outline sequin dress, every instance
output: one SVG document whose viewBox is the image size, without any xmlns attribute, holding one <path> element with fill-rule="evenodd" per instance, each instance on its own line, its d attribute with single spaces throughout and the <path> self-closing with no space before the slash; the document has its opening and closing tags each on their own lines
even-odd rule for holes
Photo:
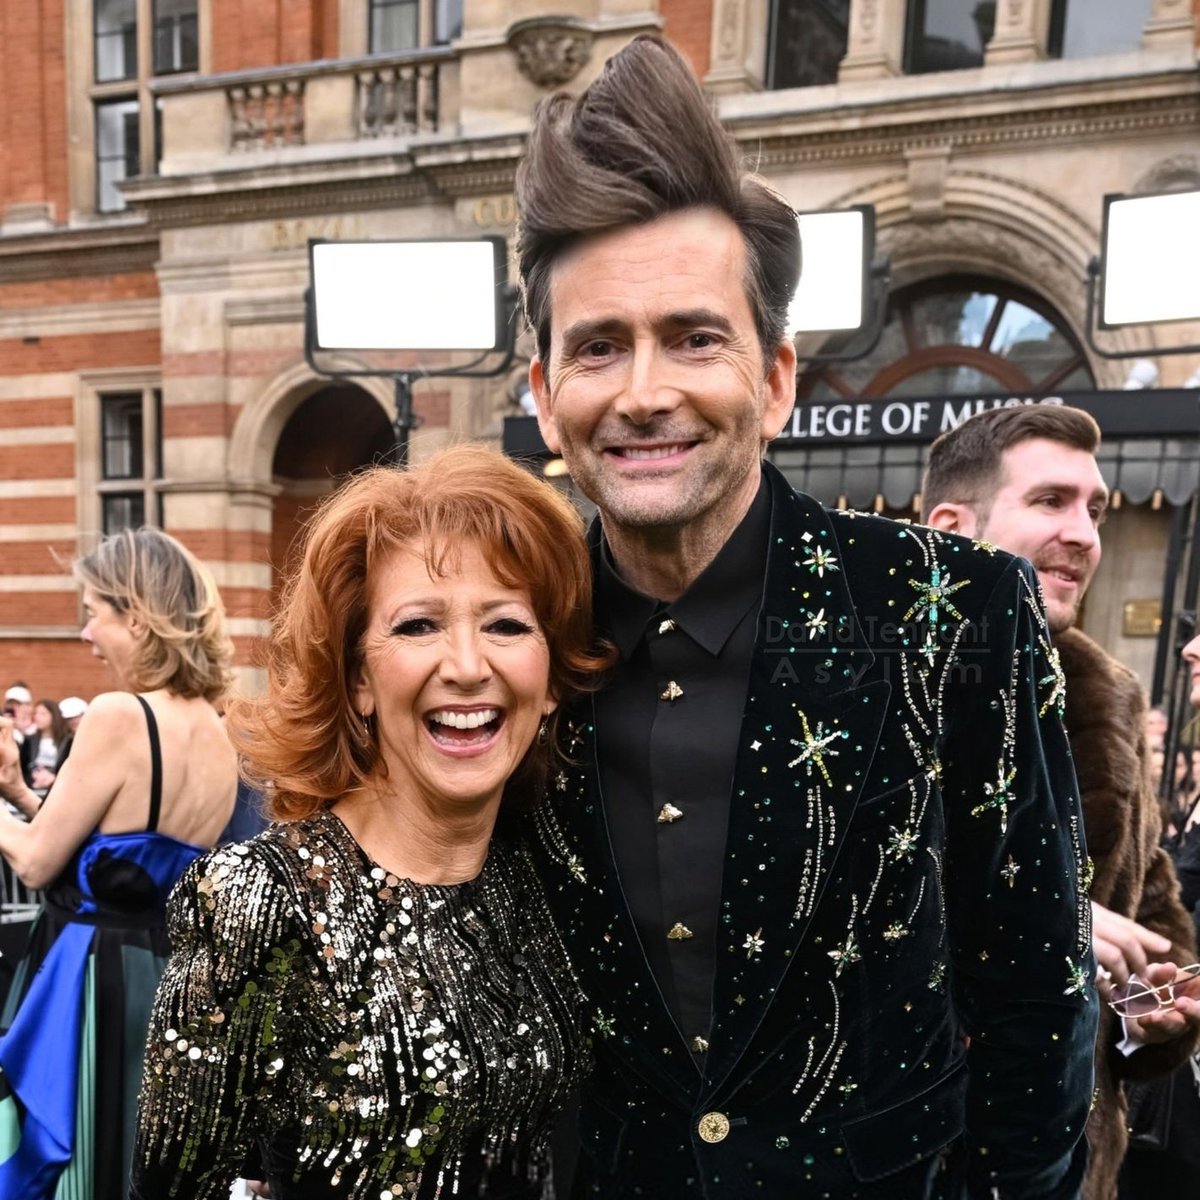
<svg viewBox="0 0 1200 1200">
<path fill-rule="evenodd" d="M 165 910 L 171 887 L 205 849 L 156 832 L 161 798 L 162 765 L 156 724 L 149 706 L 138 696 L 147 718 L 151 749 L 152 778 L 148 830 L 116 834 L 92 833 L 47 889 L 0 1023 L 0 1198 L 8 1200 L 124 1200 L 127 1190 L 145 1036 L 155 989 L 168 957 Z"/>
<path fill-rule="evenodd" d="M 367 858 L 336 815 L 325 813 L 306 821 L 277 825 L 250 842 L 215 850 L 192 866 L 171 900 L 169 924 L 174 952 L 156 1002 L 149 1043 L 133 1181 L 133 1200 L 226 1198 L 230 1181 L 244 1171 L 269 1178 L 275 1200 L 461 1196 L 529 1200 L 544 1196 L 549 1130 L 580 1078 L 585 1058 L 584 1006 L 523 844 L 495 838 L 480 877 L 462 885 L 418 885 L 390 874 Z"/>
</svg>

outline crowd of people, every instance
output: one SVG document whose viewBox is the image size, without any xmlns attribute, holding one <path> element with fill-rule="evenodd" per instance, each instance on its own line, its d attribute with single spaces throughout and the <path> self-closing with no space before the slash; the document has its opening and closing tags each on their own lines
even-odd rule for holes
<svg viewBox="0 0 1200 1200">
<path fill-rule="evenodd" d="M 784 328 L 801 252 L 794 212 L 744 165 L 683 59 L 659 38 L 637 37 L 582 94 L 541 104 L 517 179 L 519 281 L 536 346 L 529 377 L 543 435 L 600 512 L 589 532 L 558 492 L 493 450 L 460 444 L 402 472 L 376 467 L 348 481 L 317 510 L 273 623 L 262 694 L 230 695 L 232 648 L 213 577 L 179 542 L 154 528 L 120 532 L 74 565 L 88 619 L 82 635 L 115 685 L 86 706 L 66 758 L 52 708 L 15 683 L 0 729 L 0 855 L 45 900 L 0 1016 L 0 1197 L 224 1200 L 238 1176 L 274 1200 L 409 1198 L 739 1200 L 1108 1200 L 1200 1194 L 1200 1012 L 1198 824 L 1160 809 L 1150 781 L 1153 720 L 1135 676 L 1073 625 L 1099 561 L 1107 496 L 1092 418 L 1063 405 L 981 412 L 932 445 L 919 524 L 828 510 L 793 488 L 762 456 L 795 405 L 795 349 Z M 275 822 L 256 837 L 223 840 L 238 800 L 239 766 Z M 1200 706 L 1200 637 L 1183 651 Z"/>
</svg>

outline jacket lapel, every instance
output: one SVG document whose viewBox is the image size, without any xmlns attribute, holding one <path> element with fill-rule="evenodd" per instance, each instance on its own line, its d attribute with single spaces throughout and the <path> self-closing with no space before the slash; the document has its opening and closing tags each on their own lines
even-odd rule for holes
<svg viewBox="0 0 1200 1200">
<path fill-rule="evenodd" d="M 875 660 L 858 622 L 844 567 L 845 546 L 839 544 L 824 508 L 794 490 L 768 466 L 772 476 L 773 508 L 767 576 L 733 785 L 717 948 L 713 1028 L 705 1077 L 716 1084 L 736 1065 L 762 1021 L 806 933 L 841 847 L 874 755 L 890 697 L 890 687 L 884 680 L 864 683 Z M 851 920 L 844 942 L 824 950 L 831 981 L 859 954 Z"/>
</svg>

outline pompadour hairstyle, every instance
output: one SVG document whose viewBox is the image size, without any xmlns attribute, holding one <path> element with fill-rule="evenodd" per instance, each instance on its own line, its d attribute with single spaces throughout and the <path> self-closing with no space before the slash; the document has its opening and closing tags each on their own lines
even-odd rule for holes
<svg viewBox="0 0 1200 1200">
<path fill-rule="evenodd" d="M 491 448 L 460 443 L 407 470 L 376 466 L 355 476 L 324 502 L 307 527 L 303 558 L 285 585 L 268 650 L 268 684 L 262 697 L 234 700 L 228 711 L 230 733 L 244 760 L 243 773 L 266 788 L 271 815 L 280 820 L 305 819 L 385 771 L 374 733 L 365 728 L 352 699 L 362 657 L 374 574 L 400 547 L 412 546 L 424 554 L 432 575 L 454 570 L 462 547 L 477 546 L 502 585 L 527 592 L 550 653 L 549 684 L 559 706 L 548 722 L 550 738 L 532 746 L 505 789 L 506 807 L 536 800 L 554 756 L 554 720 L 573 696 L 596 685 L 611 656 L 592 644 L 590 563 L 578 513 L 557 491 Z"/>
<path fill-rule="evenodd" d="M 923 520 L 942 502 L 965 504 L 973 508 L 980 522 L 986 521 L 1002 476 L 1002 455 L 1010 448 L 1029 439 L 1044 439 L 1095 455 L 1102 436 L 1094 419 L 1083 410 L 1065 405 L 1033 404 L 984 410 L 938 437 L 931 445 L 921 491 Z"/>
<path fill-rule="evenodd" d="M 724 130 L 686 62 L 668 43 L 652 35 L 641 35 L 607 61 L 600 75 L 576 100 L 563 92 L 542 100 L 535 111 L 528 146 L 516 174 L 517 256 L 526 317 L 535 333 L 539 355 L 547 366 L 550 346 L 549 284 L 553 262 L 580 239 L 627 226 L 643 224 L 682 209 L 706 207 L 724 212 L 738 225 L 748 249 L 746 289 L 767 365 L 785 334 L 787 313 L 800 270 L 800 240 L 793 208 L 762 180 L 747 171 L 736 143 Z"/>
<path fill-rule="evenodd" d="M 93 552 L 76 560 L 72 568 L 77 581 L 122 613 L 132 615 L 143 627 L 132 657 L 128 682 L 137 692 L 165 688 L 184 697 L 201 697 L 213 703 L 225 693 L 231 680 L 232 642 L 227 632 L 223 604 L 217 587 L 209 570 L 173 537 L 153 527 L 123 530 L 103 540 Z"/>
</svg>

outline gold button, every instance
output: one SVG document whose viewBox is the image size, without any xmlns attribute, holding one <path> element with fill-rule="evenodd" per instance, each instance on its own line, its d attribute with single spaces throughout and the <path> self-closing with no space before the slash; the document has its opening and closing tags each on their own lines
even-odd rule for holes
<svg viewBox="0 0 1200 1200">
<path fill-rule="evenodd" d="M 727 1137 L 730 1130 L 730 1122 L 727 1116 L 720 1112 L 713 1111 L 705 1114 L 698 1121 L 698 1132 L 701 1139 L 707 1143 L 713 1144 L 721 1142 Z"/>
<path fill-rule="evenodd" d="M 660 694 L 660 699 L 667 702 L 673 702 L 684 695 L 683 689 L 674 680 L 670 680 Z"/>
<path fill-rule="evenodd" d="M 680 809 L 668 802 L 661 807 L 656 819 L 658 823 L 672 823 L 681 818 L 685 814 Z"/>
<path fill-rule="evenodd" d="M 667 936 L 668 940 L 684 940 L 692 938 L 694 935 L 690 929 L 680 922 L 676 922 L 669 930 Z"/>
<path fill-rule="evenodd" d="M 660 636 L 672 631 L 677 627 L 673 619 L 667 618 L 660 622 L 657 632 Z"/>
<path fill-rule="evenodd" d="M 709 1047 L 709 1042 L 703 1037 L 698 1035 L 691 1040 L 691 1049 L 697 1053 L 704 1053 L 708 1051 Z"/>
</svg>

